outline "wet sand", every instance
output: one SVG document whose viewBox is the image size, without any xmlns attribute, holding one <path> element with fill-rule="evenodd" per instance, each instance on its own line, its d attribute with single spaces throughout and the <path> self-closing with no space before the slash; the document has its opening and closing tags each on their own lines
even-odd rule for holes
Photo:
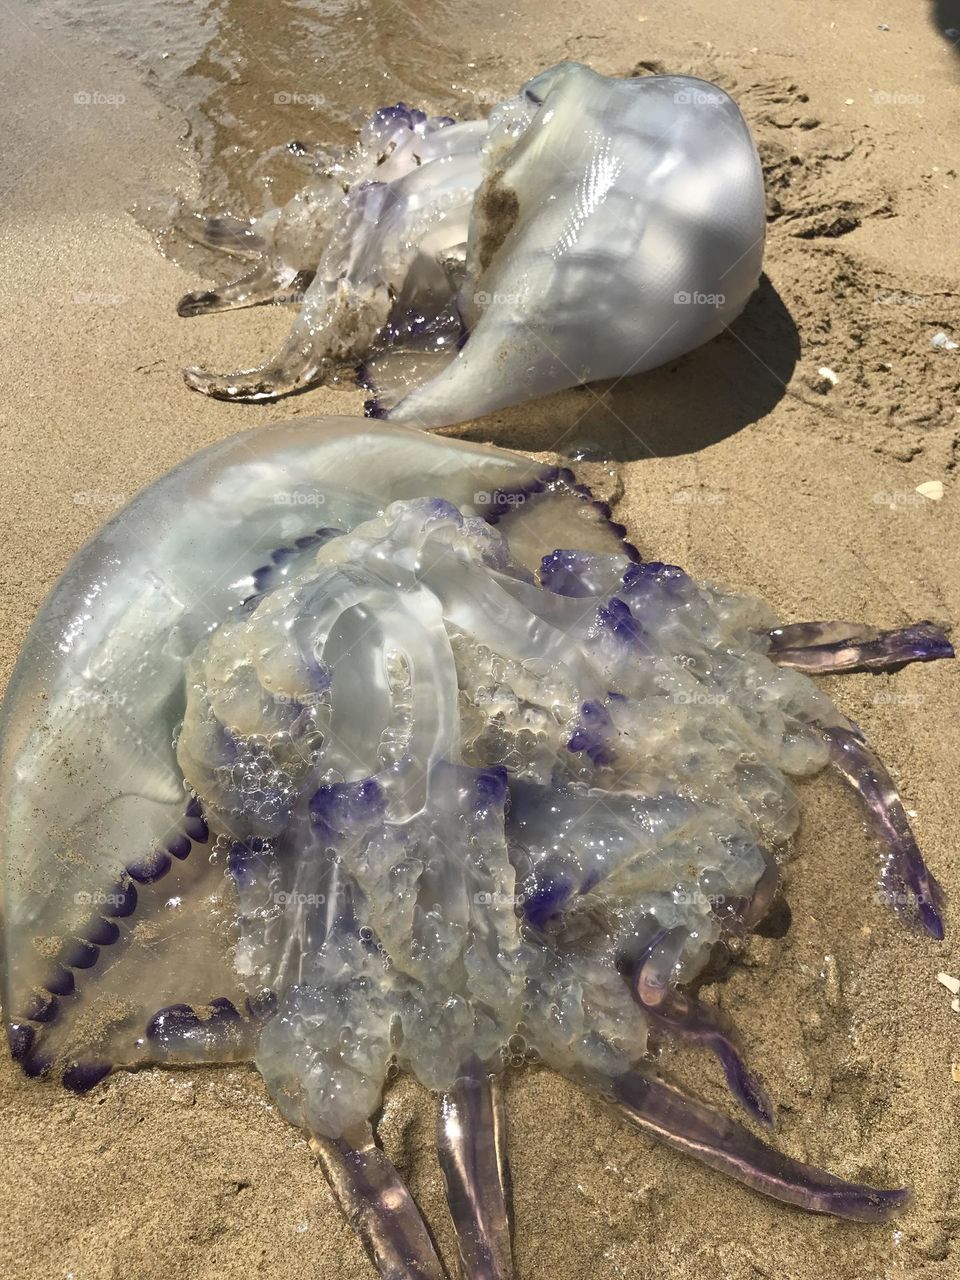
<svg viewBox="0 0 960 1280">
<path fill-rule="evenodd" d="M 764 285 L 732 332 L 674 365 L 611 387 L 572 391 L 459 430 L 467 435 L 538 452 L 590 443 L 624 463 L 618 513 L 645 554 L 769 599 L 784 620 L 847 616 L 892 626 L 917 618 L 960 620 L 957 460 L 960 354 L 930 345 L 940 330 L 960 341 L 956 173 L 950 166 L 960 60 L 926 5 L 898 17 L 873 3 L 750 6 L 729 1 L 581 7 L 566 1 L 548 11 L 526 4 L 489 24 L 444 11 L 450 59 L 473 64 L 469 93 L 498 97 L 540 67 L 573 55 L 606 72 L 667 69 L 718 79 L 739 101 L 761 144 L 772 208 Z M 827 775 L 803 786 L 804 824 L 785 881 L 793 921 L 783 937 L 756 937 L 714 997 L 738 1022 L 751 1059 L 779 1106 L 778 1146 L 845 1177 L 915 1188 L 914 1204 L 893 1224 L 873 1228 L 813 1217 L 763 1199 L 633 1132 L 580 1091 L 544 1071 L 515 1074 L 507 1090 L 517 1266 L 521 1280 L 714 1280 L 956 1276 L 960 1249 L 960 1027 L 936 972 L 960 973 L 960 872 L 955 841 L 960 792 L 960 667 L 943 662 L 887 676 L 833 678 L 829 692 L 868 733 L 897 778 L 931 866 L 948 892 L 946 943 L 910 935 L 875 900 L 875 854 L 853 803 Z M 137 64 L 48 16 L 5 8 L 3 235 L 0 245 L 0 302 L 8 333 L 0 375 L 2 434 L 2 668 L 6 677 L 35 610 L 72 553 L 123 500 L 198 447 L 234 432 L 292 416 L 361 410 L 360 391 L 319 389 L 275 406 L 228 406 L 186 392 L 178 370 L 189 362 L 232 368 L 279 340 L 289 321 L 271 310 L 182 322 L 173 310 L 178 295 L 202 282 L 163 258 L 127 210 L 147 193 L 204 191 L 182 108 Z M 299 1134 L 281 1121 L 252 1069 L 118 1074 L 79 1101 L 51 1085 L 24 1082 L 5 1056 L 0 1064 L 1 1275 L 31 1280 L 152 1280 L 178 1273 L 204 1280 L 330 1280 L 373 1275 Z M 433 1101 L 408 1080 L 389 1093 L 380 1132 L 452 1261 L 453 1245 L 432 1145 Z M 711 1059 L 673 1053 L 660 1062 L 664 1073 L 726 1107 L 722 1077 Z M 241 44 L 256 37 L 259 9 L 229 6 Z M 248 57 L 240 73 L 270 86 L 270 67 Z M 222 57 L 204 64 L 204 76 L 229 78 Z M 928 480 L 944 484 L 939 502 L 916 492 Z M 281 137 L 262 84 L 270 142 Z M 80 92 L 123 101 L 74 103 Z"/>
</svg>

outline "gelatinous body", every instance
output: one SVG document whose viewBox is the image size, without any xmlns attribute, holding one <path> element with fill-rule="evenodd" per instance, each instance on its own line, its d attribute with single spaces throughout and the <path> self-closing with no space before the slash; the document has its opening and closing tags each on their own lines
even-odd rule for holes
<svg viewBox="0 0 960 1280">
<path fill-rule="evenodd" d="M 770 1124 L 774 1109 L 727 1027 L 690 989 L 718 941 L 757 922 L 777 892 L 778 862 L 800 817 L 791 780 L 832 763 L 863 799 L 883 846 L 883 874 L 905 912 L 940 937 L 940 891 L 924 865 L 893 784 L 861 735 L 802 671 L 888 666 L 952 655 L 944 634 L 929 623 L 891 633 L 843 622 L 779 627 L 764 604 L 693 581 L 678 567 L 645 561 L 570 471 L 396 427 L 336 419 L 278 425 L 215 445 L 148 488 L 79 554 L 44 605 L 18 665 L 3 710 L 4 1002 L 12 1051 L 29 1075 L 53 1075 L 80 1092 L 120 1065 L 254 1060 L 287 1119 L 304 1128 L 344 1209 L 385 1277 L 443 1274 L 416 1206 L 368 1128 L 390 1076 L 405 1069 L 442 1096 L 437 1144 L 466 1276 L 511 1275 L 499 1073 L 531 1056 L 609 1098 L 633 1123 L 766 1193 L 813 1210 L 872 1221 L 889 1215 L 905 1193 L 852 1185 L 780 1155 L 740 1124 L 652 1078 L 643 1067 L 650 1033 L 688 1038 L 717 1054 L 734 1095 L 753 1118 Z"/>
<path fill-rule="evenodd" d="M 188 295 L 179 306 L 184 316 L 291 298 L 299 308 L 292 333 L 280 351 L 260 367 L 223 375 L 187 369 L 189 386 L 224 399 L 270 399 L 321 381 L 349 364 L 372 391 L 371 415 L 428 427 L 459 421 L 563 387 L 640 372 L 675 358 L 714 336 L 741 311 L 759 279 L 765 227 L 762 175 L 751 135 L 735 103 L 716 86 L 685 77 L 608 78 L 568 62 L 540 74 L 483 121 L 456 122 L 397 105 L 375 112 L 352 152 L 323 158 L 321 170 L 287 206 L 249 222 L 224 217 L 184 220 L 185 230 L 207 245 L 255 260 L 251 271 L 223 289 Z"/>
</svg>

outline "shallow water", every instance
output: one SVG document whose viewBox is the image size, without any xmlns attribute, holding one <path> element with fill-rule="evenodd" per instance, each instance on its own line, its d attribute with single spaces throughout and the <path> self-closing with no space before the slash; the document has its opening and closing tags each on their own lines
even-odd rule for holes
<svg viewBox="0 0 960 1280">
<path fill-rule="evenodd" d="M 181 112 L 187 121 L 186 144 L 194 150 L 202 177 L 201 193 L 205 205 L 254 210 L 288 197 L 299 174 L 286 149 L 291 142 L 331 144 L 350 140 L 355 122 L 379 105 L 404 100 L 440 112 L 473 112 L 500 93 L 487 74 L 492 58 L 483 46 L 511 16 L 495 1 L 468 5 L 459 0 L 221 0 L 172 0 L 159 6 L 151 0 L 46 0 L 33 14 L 53 20 L 132 63 L 165 103 Z"/>
</svg>

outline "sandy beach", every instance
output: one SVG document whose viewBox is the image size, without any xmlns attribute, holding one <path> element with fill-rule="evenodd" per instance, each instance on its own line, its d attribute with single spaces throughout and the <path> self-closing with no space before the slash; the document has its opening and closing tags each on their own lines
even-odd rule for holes
<svg viewBox="0 0 960 1280">
<path fill-rule="evenodd" d="M 587 446 L 617 460 L 616 512 L 643 553 L 769 601 L 783 621 L 839 616 L 892 627 L 920 618 L 960 622 L 960 351 L 932 343 L 939 332 L 960 343 L 956 130 L 960 16 L 952 6 L 682 0 L 541 7 L 521 0 L 516 9 L 409 11 L 387 4 L 362 11 L 387 57 L 392 22 L 405 49 L 438 37 L 460 79 L 450 96 L 491 102 L 554 61 L 574 57 L 605 73 L 684 72 L 718 82 L 735 97 L 754 131 L 765 169 L 770 220 L 763 284 L 734 328 L 706 347 L 648 375 L 556 395 L 450 432 L 536 453 Z M 942 663 L 823 681 L 838 705 L 864 728 L 899 783 L 928 861 L 947 893 L 945 943 L 909 933 L 875 901 L 877 855 L 852 801 L 827 774 L 803 785 L 804 823 L 784 880 L 792 921 L 782 936 L 756 936 L 713 997 L 738 1023 L 751 1060 L 778 1106 L 777 1146 L 846 1178 L 915 1189 L 913 1204 L 890 1225 L 866 1226 L 810 1216 L 760 1197 L 636 1133 L 579 1090 L 543 1070 L 514 1073 L 507 1096 L 518 1280 L 868 1280 L 953 1280 L 960 1262 L 960 1021 L 936 973 L 960 974 L 960 735 L 960 666 Z M 73 553 L 120 504 L 196 449 L 233 433 L 296 416 L 362 412 L 362 391 L 321 388 L 274 405 L 226 405 L 186 391 L 179 370 L 190 362 L 228 369 L 279 342 L 290 318 L 271 308 L 180 321 L 176 298 L 208 281 L 162 256 L 132 210 L 164 192 L 192 197 L 230 188 L 231 145 L 272 144 L 318 127 L 308 107 L 295 116 L 272 115 L 272 60 L 255 52 L 272 6 L 228 2 L 217 12 L 221 43 L 235 41 L 238 62 L 176 53 L 219 101 L 216 126 L 198 149 L 197 124 L 163 78 L 163 41 L 143 27 L 154 61 L 132 57 L 140 37 L 94 7 L 83 18 L 14 0 L 3 12 L 4 140 L 0 299 L 7 334 L 0 372 L 2 679 L 6 680 L 35 611 Z M 118 1073 L 79 1100 L 54 1085 L 25 1081 L 5 1053 L 0 1061 L 0 1275 L 17 1280 L 307 1280 L 374 1276 L 300 1134 L 282 1121 L 253 1068 Z M 407 1079 L 389 1091 L 380 1135 L 422 1207 L 454 1275 L 455 1246 L 433 1147 L 434 1100 Z M 383 90 L 332 76 L 308 60 L 286 63 L 281 87 L 374 106 Z M 722 1107 L 730 1107 L 719 1067 L 705 1055 L 664 1051 L 663 1073 Z M 436 102 L 445 70 L 433 65 L 426 95 Z M 197 154 L 207 154 L 218 180 L 205 177 Z"/>
</svg>

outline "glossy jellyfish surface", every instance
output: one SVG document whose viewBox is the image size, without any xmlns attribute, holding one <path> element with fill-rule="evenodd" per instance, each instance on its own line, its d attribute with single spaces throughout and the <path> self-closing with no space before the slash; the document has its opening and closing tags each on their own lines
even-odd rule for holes
<svg viewBox="0 0 960 1280">
<path fill-rule="evenodd" d="M 637 1125 L 771 1196 L 814 1210 L 870 1221 L 887 1217 L 905 1194 L 850 1184 L 781 1155 L 745 1126 L 659 1081 L 643 1066 L 651 1032 L 693 1041 L 718 1056 L 736 1101 L 760 1124 L 772 1123 L 772 1105 L 725 1024 L 691 989 L 717 942 L 756 923 L 777 893 L 778 863 L 800 819 L 792 780 L 831 763 L 861 797 L 879 838 L 882 874 L 906 916 L 941 937 L 940 890 L 923 863 L 892 780 L 859 733 L 807 675 L 953 656 L 945 634 L 929 622 L 890 631 L 844 622 L 779 625 L 763 603 L 695 582 L 676 566 L 646 562 L 572 471 L 386 424 L 305 419 L 234 437 L 195 456 L 139 495 L 73 560 L 35 621 L 3 706 L 4 1005 L 12 1052 L 26 1071 L 83 1092 L 119 1066 L 253 1060 L 286 1118 L 304 1128 L 341 1204 L 384 1277 L 443 1275 L 419 1211 L 369 1129 L 389 1077 L 407 1070 L 441 1096 L 438 1149 L 466 1276 L 512 1275 L 499 1080 L 505 1067 L 534 1058 L 605 1096 Z"/>
<path fill-rule="evenodd" d="M 281 396 L 353 369 L 372 393 L 368 414 L 427 427 L 460 421 L 564 387 L 637 373 L 674 359 L 718 334 L 742 309 L 759 281 L 765 228 L 762 173 L 754 142 L 736 104 L 717 86 L 682 76 L 606 78 L 577 63 L 563 63 L 538 75 L 484 119 L 458 122 L 398 105 L 377 110 L 350 151 L 319 154 L 305 186 L 286 206 L 253 219 L 184 217 L 181 228 L 204 245 L 250 260 L 245 273 L 226 287 L 187 295 L 179 305 L 185 316 L 281 300 L 298 307 L 293 329 L 283 347 L 261 366 L 223 375 L 188 368 L 187 385 L 222 399 L 258 400 Z"/>
</svg>

